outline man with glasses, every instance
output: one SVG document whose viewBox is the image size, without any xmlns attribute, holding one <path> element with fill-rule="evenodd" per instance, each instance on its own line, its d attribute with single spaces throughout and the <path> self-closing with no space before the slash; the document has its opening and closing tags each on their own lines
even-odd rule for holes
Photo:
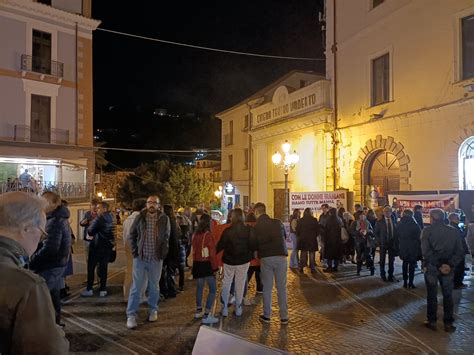
<svg viewBox="0 0 474 355">
<path fill-rule="evenodd" d="M 130 291 L 127 308 L 127 328 L 132 329 L 137 327 L 137 315 L 139 307 L 141 290 L 145 281 L 145 276 L 148 276 L 148 286 L 149 284 L 148 296 L 149 314 L 148 321 L 153 322 L 157 320 L 157 313 L 159 297 L 159 281 L 161 276 L 163 261 L 168 253 L 170 230 L 170 222 L 168 217 L 160 211 L 160 202 L 157 196 L 152 195 L 147 198 L 146 207 L 135 219 L 130 231 L 130 240 L 133 258 L 133 283 Z"/>
<path fill-rule="evenodd" d="M 64 333 L 55 321 L 55 313 L 48 288 L 44 279 L 26 269 L 29 257 L 34 253 L 44 232 L 46 221 L 45 211 L 46 201 L 42 198 L 23 192 L 11 192 L 0 195 L 0 276 L 0 306 L 0 354 L 17 354 L 36 353 L 40 352 L 44 354 L 68 354 L 69 345 Z"/>
</svg>

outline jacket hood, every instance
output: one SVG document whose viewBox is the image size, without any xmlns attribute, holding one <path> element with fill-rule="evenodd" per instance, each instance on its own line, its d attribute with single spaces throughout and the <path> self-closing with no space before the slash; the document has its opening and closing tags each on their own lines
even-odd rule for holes
<svg viewBox="0 0 474 355">
<path fill-rule="evenodd" d="M 70 212 L 68 208 L 62 205 L 61 205 L 51 212 L 47 214 L 47 219 L 54 218 L 58 218 L 69 219 L 70 215 Z"/>
</svg>

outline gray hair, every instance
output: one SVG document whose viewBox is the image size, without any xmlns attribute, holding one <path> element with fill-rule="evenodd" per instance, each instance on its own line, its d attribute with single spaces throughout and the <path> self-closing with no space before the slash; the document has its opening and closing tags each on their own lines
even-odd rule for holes
<svg viewBox="0 0 474 355">
<path fill-rule="evenodd" d="M 445 215 L 444 211 L 441 209 L 438 208 L 430 210 L 430 216 L 434 221 L 439 222 L 444 221 Z"/>
<path fill-rule="evenodd" d="M 24 192 L 9 192 L 0 195 L 0 228 L 10 229 L 21 228 L 28 226 L 40 226 L 44 221 L 44 211 L 47 205 L 47 201 L 43 198 L 35 195 Z"/>
</svg>

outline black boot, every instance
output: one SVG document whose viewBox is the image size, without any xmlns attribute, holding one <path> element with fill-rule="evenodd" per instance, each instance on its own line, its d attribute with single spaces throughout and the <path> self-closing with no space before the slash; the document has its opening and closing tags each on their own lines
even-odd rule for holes
<svg viewBox="0 0 474 355">
<path fill-rule="evenodd" d="M 403 287 L 406 288 L 407 288 L 407 281 L 408 280 L 404 279 Z"/>
</svg>

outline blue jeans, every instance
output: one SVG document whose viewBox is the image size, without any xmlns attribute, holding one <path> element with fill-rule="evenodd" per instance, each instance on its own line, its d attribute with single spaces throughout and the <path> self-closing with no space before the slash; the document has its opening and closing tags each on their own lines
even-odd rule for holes
<svg viewBox="0 0 474 355">
<path fill-rule="evenodd" d="M 261 277 L 263 285 L 263 292 L 264 314 L 265 317 L 270 318 L 272 309 L 272 298 L 273 280 L 275 279 L 279 307 L 280 319 L 288 319 L 287 292 L 287 256 L 272 256 L 270 257 L 265 257 L 261 258 Z"/>
<path fill-rule="evenodd" d="M 207 314 L 211 311 L 216 295 L 216 276 L 210 276 L 206 277 L 197 279 L 196 298 L 196 309 L 202 309 L 202 299 L 204 287 L 206 282 L 208 284 L 209 290 L 208 296 L 206 302 L 206 306 L 205 310 Z"/>
<path fill-rule="evenodd" d="M 158 310 L 159 294 L 159 281 L 161 276 L 163 260 L 155 260 L 150 262 L 146 262 L 137 257 L 133 258 L 133 273 L 132 275 L 133 281 L 128 300 L 127 311 L 126 310 L 127 316 L 137 316 L 142 290 L 147 276 L 148 278 L 148 304 L 151 312 Z"/>
<path fill-rule="evenodd" d="M 292 233 L 290 233 L 290 236 L 292 244 L 292 249 L 290 259 L 290 268 L 295 268 L 295 269 L 299 267 L 299 259 L 297 247 L 297 239 L 296 234 Z"/>
<path fill-rule="evenodd" d="M 437 302 L 438 282 L 440 283 L 443 296 L 443 301 L 444 315 L 443 319 L 445 324 L 449 325 L 454 322 L 453 313 L 453 307 L 454 307 L 452 294 L 453 288 L 454 269 L 448 275 L 444 275 L 438 270 L 436 266 L 428 265 L 427 269 L 424 275 L 427 292 L 427 318 L 429 322 L 436 323 L 437 319 Z"/>
</svg>

